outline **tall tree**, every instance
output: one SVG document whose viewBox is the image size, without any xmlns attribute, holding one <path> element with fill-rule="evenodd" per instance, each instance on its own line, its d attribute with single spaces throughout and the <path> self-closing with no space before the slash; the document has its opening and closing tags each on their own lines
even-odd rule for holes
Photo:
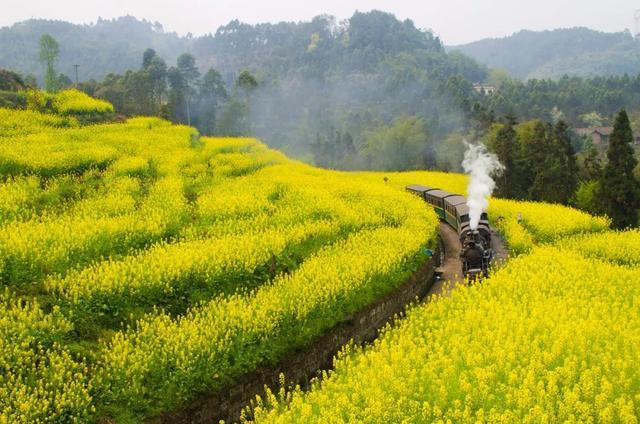
<svg viewBox="0 0 640 424">
<path fill-rule="evenodd" d="M 532 181 L 529 190 L 529 195 L 532 200 L 538 200 L 550 202 L 557 202 L 556 197 L 558 182 L 556 179 L 560 171 L 561 164 L 556 158 L 558 151 L 553 139 L 553 130 L 551 124 L 541 122 L 535 126 L 534 130 L 536 145 L 528 145 L 530 152 L 529 156 L 532 173 Z M 536 149 L 532 155 L 531 148 Z"/>
<path fill-rule="evenodd" d="M 59 46 L 56 40 L 50 34 L 43 34 L 40 39 L 39 59 L 45 68 L 44 79 L 45 90 L 52 92 L 57 90 L 58 86 L 58 76 L 55 69 L 55 64 L 58 58 L 59 52 Z"/>
<path fill-rule="evenodd" d="M 151 48 L 147 48 L 143 53 L 143 57 L 142 68 L 148 68 L 151 63 L 153 59 L 157 57 L 155 50 Z"/>
<path fill-rule="evenodd" d="M 196 93 L 198 81 L 200 73 L 196 65 L 196 61 L 193 55 L 188 53 L 184 53 L 177 58 L 177 70 L 181 75 L 183 84 L 182 85 L 184 101 L 186 109 L 187 124 L 191 126 L 191 102 Z"/>
<path fill-rule="evenodd" d="M 550 153 L 556 156 L 551 160 L 557 165 L 557 181 L 558 191 L 555 196 L 558 202 L 566 205 L 575 192 L 578 182 L 578 167 L 571 139 L 569 127 L 564 120 L 559 120 L 554 127 L 553 132 L 553 147 Z"/>
<path fill-rule="evenodd" d="M 620 229 L 637 225 L 638 221 L 637 211 L 640 206 L 640 183 L 636 178 L 633 172 L 637 163 L 632 146 L 633 137 L 627 113 L 623 108 L 616 116 L 613 132 L 610 137 L 607 155 L 608 161 L 604 169 L 600 186 L 600 195 L 605 213 L 611 218 L 614 227 Z"/>
<path fill-rule="evenodd" d="M 383 126 L 367 132 L 365 140 L 365 154 L 370 166 L 374 169 L 389 171 L 412 169 L 428 169 L 434 165 L 435 157 L 428 135 L 421 118 L 413 116 L 397 118 L 390 126 Z"/>
<path fill-rule="evenodd" d="M 162 105 L 164 96 L 167 88 L 167 66 L 164 60 L 155 54 L 154 56 L 147 60 L 143 60 L 143 64 L 145 64 L 143 72 L 146 72 L 146 77 L 149 81 L 149 85 L 151 90 L 151 96 L 150 96 L 154 103 L 154 113 L 158 113 Z"/>
<path fill-rule="evenodd" d="M 519 127 L 519 132 L 521 140 L 521 153 L 519 156 L 519 166 L 522 170 L 522 185 L 527 191 L 527 198 L 532 199 L 536 199 L 540 195 L 539 191 L 542 190 L 542 181 L 538 176 L 544 164 L 545 156 L 549 146 L 548 126 L 540 120 L 535 120 L 527 122 Z M 534 187 L 534 182 L 538 177 L 538 187 Z"/>
<path fill-rule="evenodd" d="M 538 150 L 535 160 L 531 165 L 533 172 L 533 179 L 529 191 L 531 199 L 554 203 L 567 204 L 574 194 L 577 186 L 577 167 L 568 127 L 563 120 L 559 120 L 553 128 L 550 124 L 537 125 L 535 132 L 539 141 Z"/>
<path fill-rule="evenodd" d="M 593 180 L 596 181 L 600 180 L 602 173 L 602 167 L 601 162 L 597 148 L 592 144 L 587 149 L 586 157 L 584 157 L 582 171 L 582 178 L 587 181 Z"/>
<path fill-rule="evenodd" d="M 520 148 L 516 132 L 514 128 L 517 122 L 513 115 L 507 115 L 504 120 L 504 124 L 500 126 L 495 136 L 491 143 L 490 147 L 497 156 L 500 162 L 504 167 L 502 175 L 497 179 L 496 184 L 497 194 L 499 197 L 512 198 L 520 198 L 524 197 L 518 159 Z"/>
<path fill-rule="evenodd" d="M 237 87 L 243 90 L 247 103 L 251 92 L 259 85 L 255 77 L 247 70 L 240 71 L 240 73 L 236 81 Z"/>
<path fill-rule="evenodd" d="M 170 67 L 167 72 L 167 79 L 169 84 L 168 101 L 168 107 L 173 121 L 182 123 L 186 122 L 186 99 L 185 95 L 186 89 L 186 84 L 183 76 L 177 67 Z"/>
<path fill-rule="evenodd" d="M 223 101 L 227 99 L 227 93 L 223 79 L 220 73 L 216 70 L 212 68 L 203 76 L 200 86 L 199 95 L 199 112 L 200 118 L 198 127 L 201 133 L 211 135 L 215 133 L 215 128 L 218 110 Z"/>
</svg>

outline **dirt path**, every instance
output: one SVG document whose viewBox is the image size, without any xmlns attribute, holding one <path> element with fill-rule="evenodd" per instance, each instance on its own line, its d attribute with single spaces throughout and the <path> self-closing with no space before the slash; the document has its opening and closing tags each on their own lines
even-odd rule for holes
<svg viewBox="0 0 640 424">
<path fill-rule="evenodd" d="M 491 229 L 492 243 L 493 255 L 493 259 L 494 265 L 500 266 L 500 265 L 508 260 L 509 254 L 506 246 L 500 234 L 492 227 Z"/>
<path fill-rule="evenodd" d="M 443 272 L 441 279 L 436 281 L 429 292 L 427 298 L 433 295 L 442 294 L 447 285 L 447 292 L 463 281 L 462 274 L 462 265 L 459 257 L 461 249 L 457 231 L 444 222 L 440 222 L 439 227 L 439 231 L 444 257 L 441 265 L 439 269 Z"/>
</svg>

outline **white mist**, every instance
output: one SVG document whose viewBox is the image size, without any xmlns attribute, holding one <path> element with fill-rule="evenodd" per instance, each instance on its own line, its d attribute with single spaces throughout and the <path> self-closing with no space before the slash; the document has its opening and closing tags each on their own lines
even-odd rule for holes
<svg viewBox="0 0 640 424">
<path fill-rule="evenodd" d="M 503 169 L 496 155 L 487 151 L 486 147 L 482 143 L 474 144 L 464 142 L 467 147 L 462 164 L 464 170 L 470 176 L 467 191 L 467 204 L 470 210 L 470 226 L 471 230 L 476 230 L 482 213 L 488 208 L 488 200 L 495 187 L 495 182 L 491 176 L 500 173 Z"/>
</svg>

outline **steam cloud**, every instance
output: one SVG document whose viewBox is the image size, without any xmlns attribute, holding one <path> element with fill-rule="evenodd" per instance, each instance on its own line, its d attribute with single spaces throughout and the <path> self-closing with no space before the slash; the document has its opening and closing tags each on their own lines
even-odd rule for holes
<svg viewBox="0 0 640 424">
<path fill-rule="evenodd" d="M 482 143 L 476 144 L 471 144 L 464 141 L 467 148 L 462 165 L 466 173 L 470 175 L 469 184 L 467 190 L 467 204 L 470 210 L 470 228 L 473 230 L 477 229 L 481 215 L 487 208 L 489 203 L 488 199 L 495 187 L 495 183 L 491 175 L 500 173 L 504 167 L 499 161 L 496 155 L 488 152 L 486 148 Z"/>
</svg>

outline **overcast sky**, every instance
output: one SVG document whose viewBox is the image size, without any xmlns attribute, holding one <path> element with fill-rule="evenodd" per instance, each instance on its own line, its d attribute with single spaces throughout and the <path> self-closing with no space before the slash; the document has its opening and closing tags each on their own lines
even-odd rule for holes
<svg viewBox="0 0 640 424">
<path fill-rule="evenodd" d="M 411 18 L 420 28 L 433 30 L 448 45 L 464 43 L 484 38 L 505 36 L 522 29 L 542 30 L 563 27 L 584 26 L 605 31 L 621 31 L 627 28 L 635 31 L 634 10 L 640 8 L 640 0 L 386 0 L 327 0 L 315 1 L 293 0 L 267 0 L 259 1 L 237 0 L 25 0 L 1 0 L 0 27 L 31 18 L 61 19 L 77 23 L 92 23 L 99 17 L 112 18 L 128 14 L 140 18 L 160 22 L 167 31 L 174 31 L 183 34 L 190 32 L 195 35 L 213 32 L 221 25 L 235 18 L 248 23 L 307 20 L 319 14 L 328 13 L 341 19 L 348 18 L 356 10 L 365 11 L 376 9 L 392 12 L 400 18 Z"/>
</svg>

